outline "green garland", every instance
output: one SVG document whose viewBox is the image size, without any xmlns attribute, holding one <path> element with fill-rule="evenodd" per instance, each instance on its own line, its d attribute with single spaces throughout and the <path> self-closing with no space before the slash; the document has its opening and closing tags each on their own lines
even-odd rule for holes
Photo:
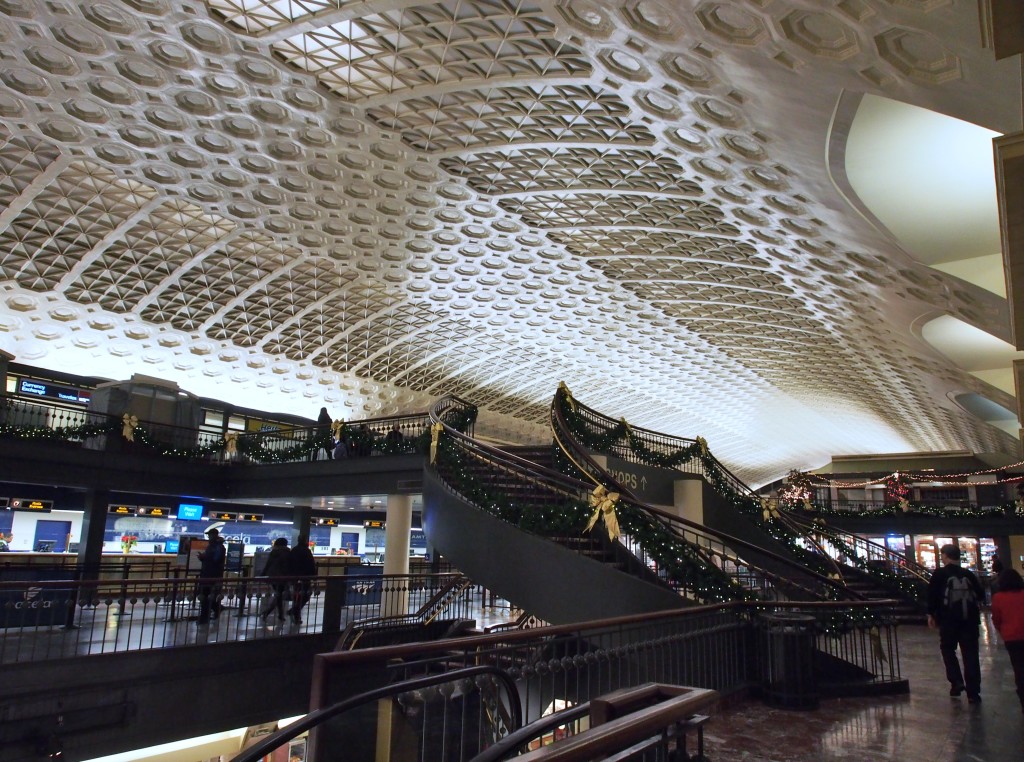
<svg viewBox="0 0 1024 762">
<path fill-rule="evenodd" d="M 257 433 L 239 436 L 235 441 L 236 452 L 253 462 L 269 464 L 306 460 L 320 449 L 332 447 L 333 439 L 329 432 L 316 434 L 283 449 L 269 447 L 266 440 L 280 436 L 273 433 Z M 0 436 L 35 441 L 58 441 L 81 442 L 101 435 L 122 436 L 123 421 L 112 418 L 104 422 L 52 428 L 22 425 L 0 424 Z M 342 429 L 351 442 L 365 446 L 382 454 L 425 454 L 429 451 L 430 433 L 427 427 L 416 437 L 407 437 L 397 442 L 387 440 L 352 424 L 343 424 Z M 142 425 L 132 428 L 133 444 L 160 455 L 186 459 L 206 459 L 223 456 L 227 451 L 227 441 L 219 441 L 206 445 L 179 447 L 163 443 Z M 444 414 L 446 424 L 460 431 L 468 431 L 476 421 L 477 409 L 473 406 L 450 407 Z"/>
<path fill-rule="evenodd" d="M 624 420 L 609 428 L 598 430 L 596 424 L 584 418 L 570 401 L 566 388 L 559 388 L 555 400 L 572 436 L 586 449 L 605 454 L 616 454 L 627 448 L 641 463 L 658 468 L 675 469 L 682 465 L 698 462 L 712 489 L 731 507 L 760 525 L 768 535 L 788 548 L 797 560 L 813 571 L 826 576 L 833 570 L 821 553 L 810 551 L 801 544 L 805 538 L 782 521 L 773 517 L 765 519 L 760 499 L 751 493 L 742 493 L 735 488 L 733 481 L 702 442 L 698 441 L 670 452 L 651 450 Z M 917 587 L 894 574 L 887 575 L 882 570 L 862 564 L 857 567 L 875 577 L 888 589 L 901 590 L 914 600 L 919 600 Z"/>
</svg>

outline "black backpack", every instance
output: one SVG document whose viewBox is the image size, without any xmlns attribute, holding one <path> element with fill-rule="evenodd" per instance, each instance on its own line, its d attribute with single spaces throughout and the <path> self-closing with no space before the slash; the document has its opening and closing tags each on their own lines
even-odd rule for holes
<svg viewBox="0 0 1024 762">
<path fill-rule="evenodd" d="M 943 600 L 943 620 L 949 622 L 976 622 L 980 614 L 976 592 L 970 580 L 966 574 L 954 574 L 947 579 Z"/>
</svg>

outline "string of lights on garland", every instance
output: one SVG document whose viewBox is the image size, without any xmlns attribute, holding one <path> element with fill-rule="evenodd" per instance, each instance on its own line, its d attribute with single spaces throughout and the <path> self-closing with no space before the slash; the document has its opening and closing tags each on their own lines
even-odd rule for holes
<svg viewBox="0 0 1024 762">
<path fill-rule="evenodd" d="M 932 505 L 912 499 L 912 483 L 918 475 L 898 471 L 878 479 L 863 483 L 824 482 L 814 483 L 813 475 L 797 471 L 791 471 L 786 481 L 821 487 L 856 488 L 872 485 L 885 485 L 885 503 L 878 507 L 871 506 L 864 514 L 878 517 L 899 515 L 923 517 L 1000 518 L 1007 516 L 1024 515 L 1024 476 L 1004 479 L 994 483 L 1006 484 L 1016 483 L 1017 500 L 1005 500 L 993 505 L 982 505 L 975 503 L 960 502 L 953 514 L 946 505 Z M 785 486 L 780 492 L 780 499 L 791 508 L 803 508 L 822 515 L 850 517 L 850 511 L 843 506 L 823 505 L 809 499 L 800 506 L 784 500 Z M 966 482 L 947 482 L 946 485 L 966 486 Z"/>
<path fill-rule="evenodd" d="M 933 472 L 895 472 L 901 473 L 910 481 L 925 482 L 939 486 L 961 486 L 970 484 L 969 479 L 973 477 L 1003 472 L 1018 468 L 1024 467 L 1024 461 L 1020 461 L 1013 464 L 970 472 L 947 474 L 937 474 Z M 852 489 L 865 488 L 883 484 L 892 475 L 856 482 L 848 482 L 830 478 L 826 475 L 803 473 L 816 487 L 832 487 L 844 489 Z M 986 484 L 1014 483 L 1024 481 L 1024 474 L 997 479 Z"/>
<path fill-rule="evenodd" d="M 591 508 L 588 501 L 560 494 L 554 488 L 525 476 L 518 480 L 506 469 L 477 457 L 463 449 L 449 437 L 441 436 L 434 468 L 447 485 L 469 503 L 502 520 L 530 533 L 545 537 L 578 536 L 589 519 Z M 642 511 L 620 503 L 617 513 L 622 531 L 632 537 L 657 564 L 668 580 L 692 592 L 695 598 L 706 603 L 753 599 L 754 594 L 737 583 L 727 574 L 702 558 L 695 547 L 677 538 Z"/>
</svg>

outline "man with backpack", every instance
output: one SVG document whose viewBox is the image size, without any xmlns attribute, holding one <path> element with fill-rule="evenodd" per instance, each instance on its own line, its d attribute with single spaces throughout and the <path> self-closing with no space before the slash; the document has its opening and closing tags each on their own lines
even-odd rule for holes
<svg viewBox="0 0 1024 762">
<path fill-rule="evenodd" d="M 981 703 L 979 649 L 980 601 L 984 599 L 984 592 L 976 576 L 960 566 L 960 551 L 956 545 L 946 544 L 940 550 L 941 567 L 930 578 L 928 592 L 928 626 L 939 629 L 940 647 L 947 678 L 951 685 L 950 696 L 957 697 L 966 690 L 969 704 Z M 963 661 L 963 672 L 957 658 L 956 651 L 958 647 Z"/>
</svg>

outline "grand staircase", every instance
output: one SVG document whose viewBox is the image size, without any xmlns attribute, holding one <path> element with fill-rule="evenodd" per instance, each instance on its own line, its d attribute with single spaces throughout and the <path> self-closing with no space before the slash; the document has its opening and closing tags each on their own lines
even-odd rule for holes
<svg viewBox="0 0 1024 762">
<path fill-rule="evenodd" d="M 615 501 L 598 493 L 593 480 L 570 477 L 544 464 L 551 464 L 552 448 L 499 450 L 445 425 L 444 418 L 457 408 L 448 400 L 436 418 L 436 433 L 424 479 L 423 527 L 428 540 L 460 570 L 514 604 L 551 623 L 567 623 L 728 600 L 851 600 L 859 597 L 826 576 L 725 533 L 711 531 L 624 495 Z M 622 531 L 618 536 L 608 530 L 613 516 Z M 591 532 L 584 531 L 596 510 L 599 517 Z"/>
<path fill-rule="evenodd" d="M 922 618 L 928 578 L 927 570 L 868 539 L 829 527 L 821 519 L 813 520 L 760 499 L 711 454 L 704 440 L 680 438 L 636 427 L 605 415 L 577 401 L 563 383 L 557 391 L 551 407 L 551 424 L 556 442 L 576 471 L 616 491 L 631 496 L 630 487 L 619 482 L 614 473 L 597 462 L 595 454 L 669 471 L 678 478 L 703 479 L 703 524 L 710 530 L 726 530 L 747 544 L 746 550 L 736 552 L 779 573 L 785 573 L 777 559 L 781 557 L 816 575 L 823 575 L 837 581 L 856 598 L 900 600 L 899 618 L 916 621 Z"/>
</svg>

